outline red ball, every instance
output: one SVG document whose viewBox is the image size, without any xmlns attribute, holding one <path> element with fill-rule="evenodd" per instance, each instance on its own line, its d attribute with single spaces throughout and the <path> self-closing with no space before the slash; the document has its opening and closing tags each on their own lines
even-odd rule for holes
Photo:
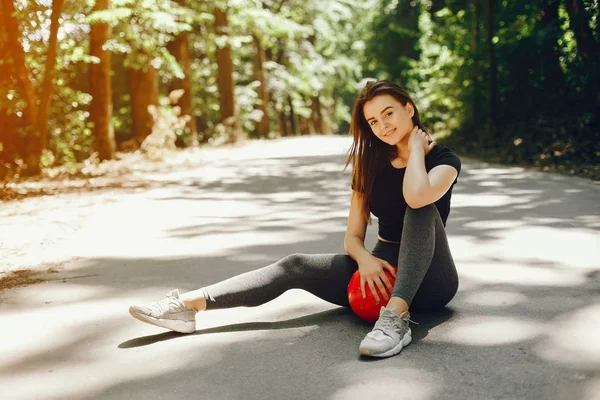
<svg viewBox="0 0 600 400">
<path fill-rule="evenodd" d="M 360 318 L 369 322 L 375 322 L 379 317 L 380 310 L 387 302 L 377 286 L 376 289 L 379 293 L 380 302 L 377 305 L 372 292 L 366 283 L 365 286 L 366 297 L 363 299 L 360 287 L 360 274 L 358 270 L 353 275 L 348 285 L 348 298 L 352 311 Z M 386 269 L 385 273 L 392 285 L 394 285 L 395 279 Z M 386 286 L 386 293 L 390 294 Z"/>
</svg>

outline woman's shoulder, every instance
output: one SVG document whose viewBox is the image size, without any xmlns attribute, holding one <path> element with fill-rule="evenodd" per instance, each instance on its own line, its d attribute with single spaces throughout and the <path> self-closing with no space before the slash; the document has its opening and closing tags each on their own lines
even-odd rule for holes
<svg viewBox="0 0 600 400">
<path fill-rule="evenodd" d="M 460 158 L 448 147 L 438 143 L 431 149 L 426 158 L 426 163 L 430 169 L 438 165 L 449 165 L 454 166 L 460 173 L 461 163 Z"/>
<path fill-rule="evenodd" d="M 429 158 L 433 159 L 437 158 L 441 156 L 453 156 L 457 158 L 459 157 L 448 147 L 442 144 L 438 143 L 436 143 L 436 144 L 430 151 L 427 156 Z"/>
</svg>

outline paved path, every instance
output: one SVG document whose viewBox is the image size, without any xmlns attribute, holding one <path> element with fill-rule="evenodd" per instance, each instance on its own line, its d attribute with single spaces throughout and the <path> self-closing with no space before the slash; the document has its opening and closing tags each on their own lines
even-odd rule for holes
<svg viewBox="0 0 600 400">
<path fill-rule="evenodd" d="M 5 243 L 5 269 L 38 262 L 55 263 L 60 272 L 48 274 L 46 282 L 3 292 L 0 307 L 0 399 L 154 399 L 177 398 L 212 399 L 600 399 L 600 187 L 584 180 L 464 160 L 463 172 L 455 193 L 447 230 L 461 278 L 460 292 L 444 312 L 414 316 L 413 343 L 396 357 L 374 362 L 358 358 L 357 345 L 370 328 L 344 309 L 330 305 L 300 290 L 292 290 L 267 305 L 198 314 L 198 331 L 191 335 L 172 334 L 130 318 L 126 310 L 132 302 L 155 300 L 174 287 L 187 291 L 261 266 L 294 252 L 341 252 L 349 199 L 348 172 L 341 172 L 348 138 L 315 137 L 250 143 L 235 149 L 206 150 L 201 161 L 160 173 L 147 174 L 134 186 L 117 190 L 29 199 L 0 211 L 0 243 Z M 368 232 L 368 245 L 374 244 L 376 221 Z"/>
</svg>

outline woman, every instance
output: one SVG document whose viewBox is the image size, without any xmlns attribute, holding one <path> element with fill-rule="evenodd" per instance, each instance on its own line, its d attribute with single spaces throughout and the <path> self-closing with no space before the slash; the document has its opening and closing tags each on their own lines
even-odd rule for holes
<svg viewBox="0 0 600 400">
<path fill-rule="evenodd" d="M 444 307 L 454 296 L 458 287 L 458 277 L 445 234 L 445 225 L 449 212 L 451 194 L 462 164 L 455 154 L 432 141 L 421 123 L 417 108 L 407 92 L 389 80 L 366 83 L 355 102 L 350 129 L 354 139 L 346 166 L 352 163 L 352 195 L 344 244 L 347 254 L 292 254 L 270 265 L 182 295 L 175 289 L 164 299 L 154 303 L 130 307 L 130 314 L 139 320 L 184 333 L 195 332 L 195 314 L 200 311 L 241 306 L 255 306 L 268 302 L 291 288 L 304 289 L 329 302 L 348 307 L 347 287 L 353 273 L 358 269 L 361 277 L 361 290 L 364 298 L 368 286 L 377 301 L 387 301 L 373 329 L 359 345 L 359 354 L 376 357 L 388 357 L 396 354 L 411 341 L 409 310 L 432 310 Z M 371 253 L 364 248 L 364 239 L 371 212 L 379 219 L 378 241 Z M 396 277 L 394 286 L 385 274 L 386 270 Z"/>
</svg>

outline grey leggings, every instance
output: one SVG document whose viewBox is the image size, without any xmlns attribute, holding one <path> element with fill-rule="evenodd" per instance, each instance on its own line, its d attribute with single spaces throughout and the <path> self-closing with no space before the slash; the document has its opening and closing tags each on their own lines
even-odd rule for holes
<svg viewBox="0 0 600 400">
<path fill-rule="evenodd" d="M 444 307 L 456 294 L 458 287 L 458 275 L 450 251 L 443 224 L 437 209 L 433 204 L 419 209 L 406 208 L 401 244 L 378 241 L 372 251 L 374 256 L 398 266 L 397 276 L 392 295 L 403 299 L 409 304 L 411 311 L 428 311 Z M 357 263 L 347 254 L 292 254 L 268 266 L 239 275 L 202 289 L 207 300 L 207 310 L 243 306 L 258 306 L 278 297 L 286 291 L 294 288 L 303 289 L 326 301 L 342 306 L 348 306 L 347 287 L 351 277 L 358 267 Z"/>
</svg>

